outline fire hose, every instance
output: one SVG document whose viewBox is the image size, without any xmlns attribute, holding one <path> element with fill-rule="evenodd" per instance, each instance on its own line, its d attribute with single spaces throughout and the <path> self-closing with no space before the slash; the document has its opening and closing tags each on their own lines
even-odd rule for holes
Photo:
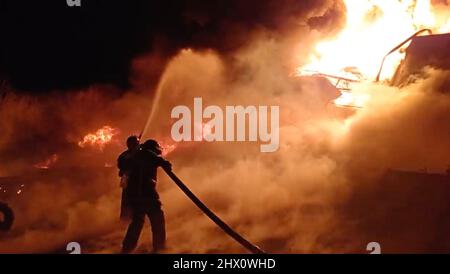
<svg viewBox="0 0 450 274">
<path fill-rule="evenodd" d="M 169 167 L 163 167 L 163 169 L 167 174 L 175 183 L 202 212 L 206 215 L 226 233 L 231 237 L 237 242 L 249 251 L 255 254 L 265 254 L 265 252 L 255 245 L 251 243 L 234 230 L 222 220 L 214 213 L 199 199 L 195 195 L 172 171 Z"/>
<path fill-rule="evenodd" d="M 0 231 L 9 231 L 11 228 L 13 224 L 14 220 L 14 214 L 12 210 L 8 205 L 8 204 L 0 202 L 0 214 L 3 214 L 3 218 L 2 222 L 0 219 Z"/>
<path fill-rule="evenodd" d="M 242 246 L 252 253 L 257 254 L 266 254 L 266 252 L 261 249 L 247 240 L 237 232 L 228 225 L 219 217 L 206 206 L 193 192 L 184 184 L 182 180 L 178 178 L 168 166 L 163 166 L 162 168 L 166 173 L 173 181 L 193 203 L 208 217 L 217 225 L 227 234 Z M 140 141 L 145 131 L 145 128 L 138 137 Z"/>
</svg>

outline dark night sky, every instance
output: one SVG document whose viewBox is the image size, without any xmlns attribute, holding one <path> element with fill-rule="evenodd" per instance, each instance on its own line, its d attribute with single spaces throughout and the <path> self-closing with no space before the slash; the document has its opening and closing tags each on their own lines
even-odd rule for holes
<svg viewBox="0 0 450 274">
<path fill-rule="evenodd" d="M 215 0 L 167 0 L 163 1 L 135 0 L 82 0 L 82 7 L 68 7 L 65 0 L 44 0 L 40 1 L 12 0 L 0 0 L 0 76 L 7 79 L 13 88 L 34 93 L 42 93 L 52 90 L 72 90 L 98 83 L 112 84 L 120 88 L 127 88 L 131 61 L 136 56 L 143 53 L 156 50 L 154 46 L 158 40 L 158 54 L 169 58 L 179 47 L 189 46 L 200 48 L 213 48 L 222 53 L 230 52 L 246 43 L 249 33 L 259 26 L 275 33 L 283 32 L 287 19 L 300 17 L 315 8 L 322 6 L 334 6 L 329 4 L 330 0 Z M 333 21 L 335 13 L 329 12 L 312 22 Z M 333 7 L 338 10 L 338 6 Z"/>
<path fill-rule="evenodd" d="M 143 34 L 149 32 L 152 24 L 153 10 L 149 1 L 116 1 L 106 0 L 100 1 L 84 0 L 82 8 L 69 8 L 64 0 L 38 1 L 24 1 L 10 0 L 2 3 L 0 12 L 1 54 L 1 70 L 15 87 L 35 91 L 45 91 L 49 89 L 69 89 L 82 87 L 95 82 L 116 84 L 121 87 L 127 87 L 129 63 L 133 56 L 147 49 L 151 37 Z"/>
</svg>

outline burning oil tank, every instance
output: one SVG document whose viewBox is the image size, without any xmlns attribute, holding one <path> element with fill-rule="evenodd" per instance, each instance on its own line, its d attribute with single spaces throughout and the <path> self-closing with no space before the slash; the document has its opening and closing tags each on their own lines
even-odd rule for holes
<svg viewBox="0 0 450 274">
<path fill-rule="evenodd" d="M 445 34 L 441 34 L 421 36 L 416 36 L 412 38 L 409 46 L 406 50 L 406 54 L 404 60 L 400 63 L 392 80 L 391 84 L 395 86 L 403 86 L 413 82 L 422 76 L 423 70 L 426 67 L 430 67 L 438 69 L 450 69 L 450 33 Z M 450 88 L 450 81 L 448 81 L 443 88 Z"/>
</svg>

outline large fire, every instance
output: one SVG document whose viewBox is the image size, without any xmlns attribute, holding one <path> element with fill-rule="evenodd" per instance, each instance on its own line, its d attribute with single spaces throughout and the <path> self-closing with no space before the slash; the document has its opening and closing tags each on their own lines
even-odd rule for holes
<svg viewBox="0 0 450 274">
<path fill-rule="evenodd" d="M 429 0 L 409 0 L 401 1 L 379 0 L 344 0 L 347 11 L 347 19 L 345 28 L 341 31 L 335 39 L 321 42 L 316 45 L 315 51 L 310 57 L 310 62 L 298 69 L 299 75 L 324 74 L 347 78 L 355 81 L 368 80 L 375 80 L 384 56 L 394 47 L 416 32 L 422 29 L 429 29 L 434 33 L 444 33 L 450 30 L 450 18 L 437 16 L 434 9 Z M 395 72 L 396 68 L 404 57 L 404 50 L 409 44 L 405 44 L 402 48 L 392 54 L 386 59 L 379 80 L 389 80 Z M 344 97 L 334 102 L 338 105 L 352 101 L 351 93 L 343 94 Z"/>
<path fill-rule="evenodd" d="M 105 146 L 106 144 L 110 143 L 113 139 L 114 136 L 118 134 L 118 130 L 110 126 L 104 126 L 96 131 L 95 133 L 90 133 L 85 136 L 82 140 L 78 142 L 78 145 L 82 148 L 89 146 L 100 149 L 101 151 Z"/>
</svg>

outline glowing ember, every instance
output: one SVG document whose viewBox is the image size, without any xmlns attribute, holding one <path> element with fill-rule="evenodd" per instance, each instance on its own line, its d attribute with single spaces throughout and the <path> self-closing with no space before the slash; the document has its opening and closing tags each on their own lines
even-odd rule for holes
<svg viewBox="0 0 450 274">
<path fill-rule="evenodd" d="M 48 169 L 59 160 L 57 159 L 59 158 L 57 154 L 53 154 L 47 159 L 42 162 L 36 164 L 34 167 L 40 169 Z"/>
<path fill-rule="evenodd" d="M 103 150 L 104 146 L 112 141 L 114 136 L 118 134 L 118 130 L 109 126 L 104 126 L 96 131 L 95 133 L 90 133 L 85 136 L 84 137 L 82 141 L 78 142 L 78 145 L 82 148 L 89 146 L 97 148 L 101 150 Z"/>
<path fill-rule="evenodd" d="M 299 69 L 299 74 L 303 75 L 305 71 L 318 71 L 322 73 L 344 77 L 353 78 L 359 74 L 366 79 L 374 79 L 377 74 L 383 57 L 395 46 L 417 31 L 425 28 L 430 29 L 435 33 L 443 33 L 448 29 L 449 21 L 442 21 L 434 13 L 429 0 L 413 0 L 397 1 L 375 0 L 344 0 L 347 10 L 347 19 L 346 26 L 336 39 L 317 44 L 314 55 L 310 57 L 310 62 Z M 386 80 L 392 77 L 398 64 L 405 54 L 399 51 L 387 57 L 380 79 Z"/>
</svg>

